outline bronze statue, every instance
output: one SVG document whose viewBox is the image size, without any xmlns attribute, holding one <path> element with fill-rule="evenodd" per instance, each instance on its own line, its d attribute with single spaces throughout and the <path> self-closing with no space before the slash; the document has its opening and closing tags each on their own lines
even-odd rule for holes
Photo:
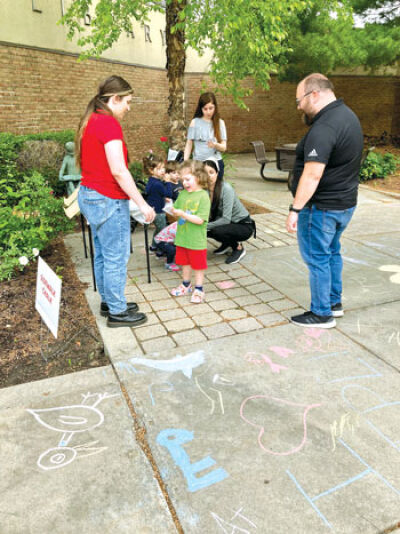
<svg viewBox="0 0 400 534">
<path fill-rule="evenodd" d="M 76 166 L 75 162 L 74 153 L 74 142 L 68 142 L 65 144 L 66 154 L 63 160 L 61 168 L 59 174 L 59 180 L 66 182 L 67 196 L 71 195 L 78 186 L 80 182 L 81 176 L 79 171 Z"/>
</svg>

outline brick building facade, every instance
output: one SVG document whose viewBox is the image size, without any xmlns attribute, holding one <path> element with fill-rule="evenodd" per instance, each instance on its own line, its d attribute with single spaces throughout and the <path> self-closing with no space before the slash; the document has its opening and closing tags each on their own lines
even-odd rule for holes
<svg viewBox="0 0 400 534">
<path fill-rule="evenodd" d="M 159 137 L 167 134 L 168 87 L 165 69 L 138 66 L 110 60 L 93 60 L 78 62 L 75 54 L 0 43 L 0 130 L 19 134 L 68 129 L 75 129 L 88 101 L 95 93 L 98 82 L 111 74 L 119 74 L 130 82 L 135 91 L 132 110 L 125 122 L 124 127 L 131 156 L 138 158 L 150 148 L 155 148 Z M 228 133 L 228 152 L 246 152 L 251 150 L 249 142 L 261 138 L 269 150 L 279 143 L 297 141 L 305 131 L 295 107 L 295 84 L 280 83 L 273 77 L 268 93 L 255 87 L 253 95 L 246 100 L 249 111 L 241 110 L 227 97 L 218 97 L 221 115 L 226 121 Z M 366 135 L 378 136 L 385 132 L 395 135 L 400 135 L 400 82 L 398 77 L 342 76 L 333 76 L 336 95 L 343 98 L 359 117 Z M 186 94 L 187 124 L 192 117 L 203 82 L 207 82 L 207 75 L 203 73 L 187 73 L 185 78 Z M 247 85 L 253 88 L 252 82 L 248 80 Z"/>
</svg>

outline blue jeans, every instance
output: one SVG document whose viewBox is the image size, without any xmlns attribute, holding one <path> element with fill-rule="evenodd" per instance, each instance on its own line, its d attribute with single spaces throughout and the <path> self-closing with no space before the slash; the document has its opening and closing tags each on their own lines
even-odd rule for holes
<svg viewBox="0 0 400 534">
<path fill-rule="evenodd" d="M 80 210 L 90 224 L 95 248 L 94 267 L 96 282 L 102 301 L 108 304 L 110 314 L 117 314 L 126 310 L 127 306 L 124 294 L 127 272 L 127 265 L 130 253 L 130 217 L 128 200 L 122 199 L 113 199 L 105 196 L 94 190 L 81 185 L 78 196 Z"/>
<path fill-rule="evenodd" d="M 311 295 L 311 312 L 321 316 L 331 316 L 331 306 L 341 302 L 342 288 L 342 274 L 343 262 L 340 253 L 340 237 L 352 218 L 355 207 L 344 210 L 321 210 L 312 205 L 312 208 L 303 208 L 299 215 L 297 233 L 300 252 L 309 270 L 309 276 Z"/>
</svg>

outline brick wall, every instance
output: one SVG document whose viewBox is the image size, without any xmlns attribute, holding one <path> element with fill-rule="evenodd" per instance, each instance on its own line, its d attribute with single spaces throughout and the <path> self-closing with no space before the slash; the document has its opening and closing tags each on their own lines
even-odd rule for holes
<svg viewBox="0 0 400 534">
<path fill-rule="evenodd" d="M 123 128 L 131 156 L 136 157 L 142 156 L 149 148 L 155 148 L 160 137 L 167 134 L 167 93 L 168 89 L 165 71 L 161 70 L 136 67 L 103 61 L 89 61 L 78 63 L 75 56 L 20 47 L 0 46 L 0 130 L 20 134 L 69 129 L 76 129 L 80 119 L 90 99 L 96 94 L 98 83 L 111 74 L 117 74 L 127 79 L 131 84 L 135 92 L 131 111 L 124 120 Z"/>
<path fill-rule="evenodd" d="M 270 149 L 283 142 L 288 143 L 296 142 L 307 131 L 300 121 L 300 114 L 296 111 L 295 98 L 296 85 L 289 83 L 279 83 L 277 79 L 273 78 L 270 85 L 270 91 L 266 92 L 256 88 L 252 96 L 245 100 L 250 110 L 248 111 L 238 109 L 229 97 L 217 97 L 221 116 L 225 120 L 227 128 L 229 152 L 245 152 L 251 150 L 250 142 L 258 139 L 263 140 L 266 147 Z M 336 96 L 344 98 L 345 102 L 353 109 L 360 119 L 365 135 L 379 136 L 385 131 L 396 135 L 400 134 L 400 111 L 397 104 L 400 99 L 400 86 L 398 78 L 388 77 L 378 77 L 334 76 L 330 78 L 334 82 Z M 186 78 L 187 110 L 187 122 L 192 118 L 201 89 L 201 84 L 207 80 L 207 76 L 200 74 L 187 74 Z M 253 87 L 248 81 L 247 86 Z"/>
<path fill-rule="evenodd" d="M 165 71 L 105 61 L 89 61 L 78 63 L 74 55 L 0 44 L 0 130 L 16 133 L 31 133 L 67 129 L 75 129 L 89 99 L 95 94 L 99 81 L 112 74 L 119 74 L 130 82 L 135 89 L 134 104 L 123 126 L 131 156 L 140 157 L 150 148 L 155 148 L 159 137 L 167 133 L 168 84 Z M 232 152 L 251 152 L 250 141 L 262 139 L 269 150 L 281 142 L 296 142 L 306 130 L 302 125 L 295 104 L 295 84 L 280 83 L 273 77 L 269 93 L 255 88 L 253 95 L 246 100 L 249 111 L 238 109 L 229 97 L 218 97 L 221 116 L 226 121 L 228 133 L 228 150 Z M 359 115 L 366 135 L 380 135 L 384 131 L 398 135 L 400 131 L 400 116 L 398 106 L 400 99 L 400 89 L 399 78 L 351 76 L 334 76 L 333 80 L 337 97 L 343 97 L 348 105 Z M 207 74 L 186 74 L 186 121 L 190 122 L 200 93 L 202 82 L 207 82 Z M 252 81 L 246 81 L 247 86 L 252 87 Z"/>
</svg>

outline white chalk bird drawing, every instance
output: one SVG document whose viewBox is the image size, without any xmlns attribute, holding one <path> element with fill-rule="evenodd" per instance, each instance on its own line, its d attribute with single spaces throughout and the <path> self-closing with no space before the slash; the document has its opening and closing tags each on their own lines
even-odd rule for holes
<svg viewBox="0 0 400 534">
<path fill-rule="evenodd" d="M 47 471 L 64 467 L 72 462 L 76 459 L 97 454 L 107 449 L 109 447 L 95 447 L 98 441 L 94 441 L 78 445 L 74 447 L 68 446 L 75 434 L 89 431 L 103 424 L 104 420 L 104 415 L 96 406 L 103 400 L 119 396 L 119 394 L 97 393 L 90 393 L 82 394 L 83 399 L 81 403 L 75 405 L 41 409 L 27 409 L 28 412 L 42 425 L 48 429 L 62 434 L 61 438 L 57 446 L 49 449 L 40 455 L 37 464 L 40 468 Z M 95 400 L 92 404 L 87 404 L 90 398 Z"/>
</svg>

